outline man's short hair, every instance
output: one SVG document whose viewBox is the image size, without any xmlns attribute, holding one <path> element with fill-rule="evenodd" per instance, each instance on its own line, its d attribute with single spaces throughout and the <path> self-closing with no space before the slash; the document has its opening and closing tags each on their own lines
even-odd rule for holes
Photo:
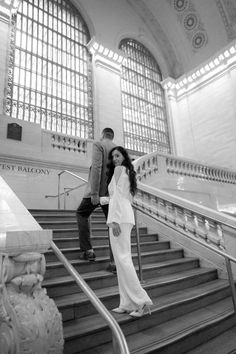
<svg viewBox="0 0 236 354">
<path fill-rule="evenodd" d="M 107 138 L 112 139 L 114 138 L 114 131 L 110 128 L 104 128 L 102 132 L 103 136 Z"/>
</svg>

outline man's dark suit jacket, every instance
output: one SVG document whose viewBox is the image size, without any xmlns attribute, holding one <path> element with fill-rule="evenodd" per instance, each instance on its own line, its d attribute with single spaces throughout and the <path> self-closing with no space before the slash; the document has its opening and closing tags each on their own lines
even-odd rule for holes
<svg viewBox="0 0 236 354">
<path fill-rule="evenodd" d="M 110 139 L 104 139 L 100 141 L 94 142 L 92 152 L 92 164 L 90 168 L 88 182 L 87 186 L 85 190 L 84 198 L 89 198 L 92 196 L 105 196 L 108 194 L 107 185 L 107 174 L 106 176 L 107 171 L 108 155 L 112 148 L 116 146 Z"/>
</svg>

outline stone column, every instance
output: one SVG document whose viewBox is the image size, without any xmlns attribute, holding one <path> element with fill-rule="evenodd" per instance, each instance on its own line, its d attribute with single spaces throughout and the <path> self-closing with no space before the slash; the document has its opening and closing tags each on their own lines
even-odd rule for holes
<svg viewBox="0 0 236 354">
<path fill-rule="evenodd" d="M 120 145 L 124 145 L 122 114 L 121 91 L 121 65 L 124 53 L 116 53 L 109 49 L 104 47 L 93 39 L 89 44 L 89 49 L 93 56 L 94 87 L 94 91 L 95 125 L 94 129 L 95 135 L 95 139 L 98 139 L 103 128 L 110 127 L 115 131 L 115 142 Z"/>
<path fill-rule="evenodd" d="M 171 78 L 168 78 L 163 81 L 162 82 L 162 87 L 164 88 L 165 92 L 166 105 L 167 109 L 168 122 L 170 134 L 170 140 L 172 152 L 173 155 L 181 155 L 182 149 L 181 150 L 181 145 L 178 143 L 182 140 L 180 139 L 179 138 L 179 122 L 178 122 L 180 118 L 178 112 L 178 106 L 177 102 L 175 84 L 175 80 Z"/>
</svg>

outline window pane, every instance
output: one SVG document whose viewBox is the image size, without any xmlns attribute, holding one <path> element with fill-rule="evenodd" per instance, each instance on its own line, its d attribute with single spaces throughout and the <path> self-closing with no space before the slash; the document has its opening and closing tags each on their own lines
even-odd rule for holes
<svg viewBox="0 0 236 354">
<path fill-rule="evenodd" d="M 8 75 L 8 82 L 5 111 L 8 115 L 32 122 L 40 123 L 43 128 L 85 138 L 93 138 L 92 76 L 91 71 L 91 56 L 88 51 L 87 47 L 90 37 L 87 27 L 78 11 L 70 1 L 38 0 L 40 1 L 23 0 L 16 15 L 14 15 L 12 22 L 12 39 Z M 85 112 L 87 120 L 85 120 L 81 112 Z M 81 78 L 83 78 L 83 83 L 81 86 Z M 78 31 L 79 36 L 75 36 Z"/>
<path fill-rule="evenodd" d="M 123 123 L 125 147 L 134 152 L 143 153 L 149 153 L 157 150 L 166 153 L 170 153 L 170 147 L 165 105 L 164 96 L 164 92 L 161 85 L 161 73 L 156 61 L 150 52 L 140 43 L 132 39 L 123 39 L 120 44 L 120 49 L 124 51 L 127 57 L 122 66 L 122 77 L 121 81 L 122 97 Z"/>
</svg>

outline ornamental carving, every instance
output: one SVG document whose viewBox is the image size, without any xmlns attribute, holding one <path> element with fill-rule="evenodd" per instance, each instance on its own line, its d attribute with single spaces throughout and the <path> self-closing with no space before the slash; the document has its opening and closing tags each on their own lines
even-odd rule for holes
<svg viewBox="0 0 236 354">
<path fill-rule="evenodd" d="M 45 259 L 43 255 L 31 252 L 33 253 L 25 253 L 15 256 L 0 255 L 0 342 L 1 354 L 50 354 L 63 354 L 63 342 L 62 319 L 60 314 L 53 300 L 48 297 L 45 289 L 42 288 L 43 275 L 45 271 Z"/>
<path fill-rule="evenodd" d="M 236 38 L 236 5 L 235 1 L 231 0 L 216 0 L 216 4 L 218 8 L 220 14 L 227 34 L 228 40 L 230 41 Z"/>
<path fill-rule="evenodd" d="M 200 19 L 200 17 L 195 8 L 193 4 L 190 0 L 167 0 L 175 12 L 177 17 L 183 28 L 188 39 L 191 43 L 193 50 L 196 51 L 206 45 L 208 41 L 207 34 L 204 28 L 204 26 Z"/>
</svg>

